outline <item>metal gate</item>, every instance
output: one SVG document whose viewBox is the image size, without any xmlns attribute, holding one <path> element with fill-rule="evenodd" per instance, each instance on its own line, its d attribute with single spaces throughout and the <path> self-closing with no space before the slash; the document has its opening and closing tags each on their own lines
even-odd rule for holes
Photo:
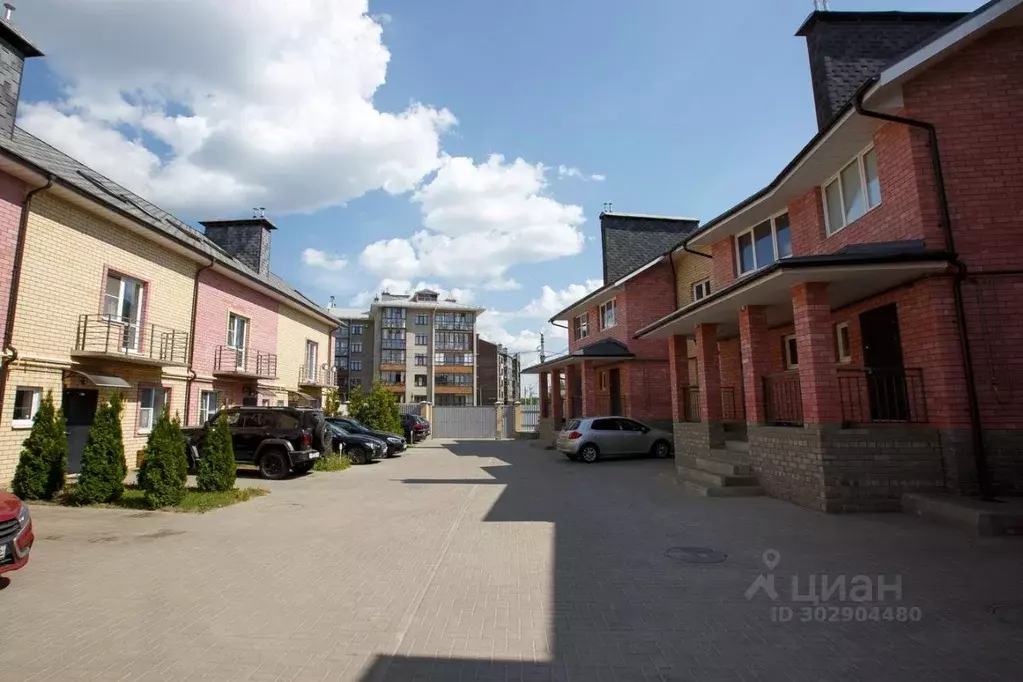
<svg viewBox="0 0 1023 682">
<path fill-rule="evenodd" d="M 413 415 L 420 416 L 422 413 L 422 403 L 399 403 L 399 409 L 401 414 Z"/>
<path fill-rule="evenodd" d="M 497 422 L 495 410 L 493 406 L 476 407 L 472 406 L 436 406 L 433 410 L 433 418 L 431 424 L 431 431 L 433 436 L 439 438 L 495 438 L 497 433 Z"/>
<path fill-rule="evenodd" d="M 501 408 L 504 412 L 503 417 L 503 426 L 501 438 L 510 439 L 514 439 L 516 436 L 515 421 L 515 407 L 512 405 L 507 405 Z"/>
</svg>

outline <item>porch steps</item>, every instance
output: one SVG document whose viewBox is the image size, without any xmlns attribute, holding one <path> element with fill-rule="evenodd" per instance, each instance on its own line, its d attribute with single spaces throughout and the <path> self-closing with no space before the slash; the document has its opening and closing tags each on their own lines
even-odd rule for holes
<svg viewBox="0 0 1023 682">
<path fill-rule="evenodd" d="M 728 447 L 733 441 L 728 441 L 725 449 L 712 450 L 709 457 L 689 457 L 681 455 L 676 458 L 676 464 L 679 483 L 691 491 L 702 496 L 717 497 L 760 496 L 762 491 L 748 461 L 748 454 L 742 448 L 735 449 Z"/>
</svg>

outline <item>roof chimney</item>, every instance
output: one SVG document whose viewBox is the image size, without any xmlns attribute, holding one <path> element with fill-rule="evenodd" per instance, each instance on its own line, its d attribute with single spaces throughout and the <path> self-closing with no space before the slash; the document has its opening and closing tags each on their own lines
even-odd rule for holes
<svg viewBox="0 0 1023 682">
<path fill-rule="evenodd" d="M 24 67 L 24 63 L 27 58 L 44 56 L 42 52 L 37 48 L 14 27 L 11 22 L 15 7 L 8 2 L 4 4 L 5 11 L 4 20 L 0 22 L 0 135 L 5 135 L 9 138 L 13 136 L 20 95 L 21 83 Z"/>
<path fill-rule="evenodd" d="M 846 12 L 828 11 L 824 4 L 824 11 L 817 10 L 811 13 L 795 34 L 806 38 L 815 104 L 819 128 L 824 129 L 849 102 L 859 87 L 870 78 L 909 52 L 927 41 L 967 14 L 961 13 L 939 12 Z"/>
<path fill-rule="evenodd" d="M 255 272 L 264 277 L 269 276 L 270 266 L 271 232 L 277 228 L 270 220 L 262 216 L 258 216 L 248 219 L 236 219 L 204 221 L 200 223 L 205 229 L 205 235 L 225 252 L 238 260 Z"/>
</svg>

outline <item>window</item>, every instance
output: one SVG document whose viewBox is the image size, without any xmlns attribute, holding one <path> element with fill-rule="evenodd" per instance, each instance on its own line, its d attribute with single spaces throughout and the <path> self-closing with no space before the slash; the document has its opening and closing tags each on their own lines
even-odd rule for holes
<svg viewBox="0 0 1023 682">
<path fill-rule="evenodd" d="M 428 314 L 417 314 L 415 320 L 415 324 L 422 326 L 428 325 Z"/>
<path fill-rule="evenodd" d="M 823 189 L 823 199 L 825 206 L 826 227 L 828 235 L 833 234 L 877 206 L 881 203 L 881 193 L 877 165 L 876 151 L 871 147 L 844 167 L 836 176 L 826 183 Z"/>
<path fill-rule="evenodd" d="M 200 424 L 205 424 L 209 419 L 217 413 L 219 409 L 218 396 L 217 392 L 213 391 L 204 391 L 200 392 L 199 411 Z"/>
<path fill-rule="evenodd" d="M 246 318 L 230 313 L 229 318 L 227 341 L 228 348 L 235 350 L 235 364 L 238 369 L 244 369 L 246 365 L 246 349 L 248 336 L 247 331 L 249 322 Z"/>
<path fill-rule="evenodd" d="M 381 364 L 399 364 L 404 365 L 406 362 L 406 354 L 404 350 L 383 350 L 381 353 Z"/>
<path fill-rule="evenodd" d="M 589 336 L 588 319 L 588 313 L 585 313 L 574 318 L 573 324 L 575 340 L 580 340 Z"/>
<path fill-rule="evenodd" d="M 427 360 L 427 355 L 423 354 L 415 354 L 415 365 L 424 367 L 428 365 Z"/>
<path fill-rule="evenodd" d="M 428 345 L 428 334 L 415 334 L 415 345 L 424 346 Z"/>
<path fill-rule="evenodd" d="M 706 279 L 692 284 L 692 300 L 693 302 L 701 300 L 710 294 L 711 290 L 711 284 L 710 279 Z"/>
<path fill-rule="evenodd" d="M 412 399 L 412 403 L 422 402 L 426 402 L 428 397 L 424 394 L 413 394 Z"/>
<path fill-rule="evenodd" d="M 435 375 L 435 384 L 438 386 L 471 386 L 473 382 L 473 378 L 471 374 L 459 373 L 450 373 L 446 374 L 443 373 Z"/>
<path fill-rule="evenodd" d="M 350 385 L 352 388 L 361 387 L 363 382 L 361 378 L 354 377 L 350 379 Z M 361 362 L 360 365 L 361 370 Z"/>
<path fill-rule="evenodd" d="M 351 371 L 362 371 L 362 360 L 352 360 L 350 364 L 351 367 Z M 356 385 L 354 382 L 358 380 L 352 378 L 353 386 Z"/>
<path fill-rule="evenodd" d="M 364 331 L 364 325 L 356 324 L 351 326 L 351 335 L 362 335 Z"/>
<path fill-rule="evenodd" d="M 473 344 L 473 336 L 467 333 L 453 332 L 437 332 L 435 339 L 435 349 L 444 350 L 472 350 Z"/>
<path fill-rule="evenodd" d="M 798 353 L 796 337 L 793 335 L 784 336 L 783 342 L 784 352 L 784 360 L 786 369 L 798 369 Z"/>
<path fill-rule="evenodd" d="M 306 377 L 308 381 L 316 381 L 316 371 L 318 359 L 318 343 L 311 341 L 306 341 Z"/>
<path fill-rule="evenodd" d="M 851 362 L 851 347 L 848 323 L 844 322 L 836 325 L 835 331 L 837 354 L 837 358 L 840 363 L 847 363 Z"/>
<path fill-rule="evenodd" d="M 607 389 L 607 372 L 599 372 L 599 390 L 603 391 Z"/>
<path fill-rule="evenodd" d="M 140 336 L 139 332 L 141 321 L 144 293 L 144 285 L 139 281 L 120 275 L 109 273 L 107 277 L 103 308 L 103 314 L 107 321 L 118 323 L 125 327 L 121 341 L 121 346 L 124 350 L 135 351 L 139 349 Z"/>
<path fill-rule="evenodd" d="M 619 430 L 618 420 L 612 419 L 597 419 L 592 422 L 591 429 L 597 431 L 618 431 Z"/>
<path fill-rule="evenodd" d="M 139 391 L 139 406 L 138 433 L 147 433 L 151 431 L 156 419 L 163 410 L 167 400 L 168 389 L 160 387 L 142 387 Z"/>
<path fill-rule="evenodd" d="M 792 250 L 789 217 L 786 212 L 768 220 L 736 236 L 737 261 L 739 274 L 746 274 L 767 266 L 782 258 L 792 256 Z M 709 281 L 706 291 L 709 295 Z"/>
<path fill-rule="evenodd" d="M 611 299 L 611 300 L 601 305 L 599 309 L 599 313 L 600 329 L 602 330 L 614 327 L 617 323 L 616 316 L 616 299 Z"/>
<path fill-rule="evenodd" d="M 414 375 L 414 387 L 427 387 L 428 384 L 426 375 Z"/>
<path fill-rule="evenodd" d="M 354 342 L 350 345 L 352 353 L 363 353 L 363 342 Z"/>
<path fill-rule="evenodd" d="M 31 428 L 34 417 L 40 406 L 42 390 L 41 388 L 27 387 L 16 387 L 12 428 Z"/>
<path fill-rule="evenodd" d="M 434 359 L 434 363 L 438 365 L 462 365 L 464 366 L 473 365 L 473 353 L 436 353 Z"/>
</svg>

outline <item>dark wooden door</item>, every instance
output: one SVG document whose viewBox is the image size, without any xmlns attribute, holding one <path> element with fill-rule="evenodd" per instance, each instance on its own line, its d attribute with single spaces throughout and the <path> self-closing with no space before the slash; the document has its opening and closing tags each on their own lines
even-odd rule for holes
<svg viewBox="0 0 1023 682">
<path fill-rule="evenodd" d="M 68 444 L 68 473 L 78 473 L 81 468 L 81 462 L 88 435 L 94 420 L 98 402 L 98 391 L 93 389 L 68 389 L 63 391 L 62 404 L 66 420 L 66 432 Z"/>
<path fill-rule="evenodd" d="M 610 414 L 615 415 L 621 415 L 622 409 L 621 410 L 620 368 L 614 368 L 609 371 Z"/>
<path fill-rule="evenodd" d="M 863 312 L 859 317 L 864 363 L 866 370 L 866 387 L 868 394 L 872 421 L 906 421 L 909 417 L 909 409 L 905 374 L 903 370 L 903 358 L 900 332 L 896 303 Z"/>
</svg>

